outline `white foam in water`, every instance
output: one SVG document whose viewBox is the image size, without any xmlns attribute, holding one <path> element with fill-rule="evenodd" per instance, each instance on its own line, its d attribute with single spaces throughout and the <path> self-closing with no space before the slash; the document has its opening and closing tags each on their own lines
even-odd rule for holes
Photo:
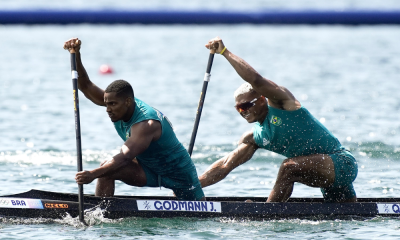
<svg viewBox="0 0 400 240">
<path fill-rule="evenodd" d="M 62 151 L 63 152 L 51 151 L 37 151 L 28 150 L 24 151 L 13 151 L 15 152 L 8 151 L 4 152 L 0 152 L 0 162 L 9 162 L 31 164 L 38 165 L 45 164 L 49 164 L 54 163 L 66 165 L 76 165 L 76 153 L 72 152 L 68 152 Z M 105 151 L 101 151 L 85 150 L 82 155 L 83 155 L 83 162 L 89 162 L 93 161 L 96 162 L 100 162 L 106 159 L 108 159 L 117 154 L 118 150 Z"/>
<path fill-rule="evenodd" d="M 65 217 L 62 219 L 58 219 L 54 221 L 56 222 L 66 224 L 79 228 L 91 226 L 98 225 L 102 223 L 116 223 L 121 221 L 121 219 L 117 220 L 113 219 L 109 219 L 104 217 L 104 212 L 107 210 L 103 210 L 99 207 L 94 207 L 94 208 L 86 210 L 85 209 L 84 218 L 85 222 L 87 225 L 83 224 L 79 219 L 79 217 L 75 217 L 75 218 L 71 217 L 69 214 Z"/>
<path fill-rule="evenodd" d="M 25 150 L 27 151 L 5 152 L 0 153 L 0 162 L 10 162 L 30 164 L 41 165 L 39 164 L 59 163 L 67 165 L 72 165 L 76 164 L 76 157 L 70 153 L 66 152 L 49 152 L 37 151 Z"/>
<path fill-rule="evenodd" d="M 24 218 L 0 217 L 0 223 L 5 224 L 40 224 L 53 223 L 54 221 L 54 219 L 42 218 Z"/>
<path fill-rule="evenodd" d="M 27 218 L 5 217 L 0 217 L 0 223 L 16 225 L 25 224 L 47 224 L 51 223 L 66 224 L 78 228 L 84 228 L 97 225 L 104 223 L 117 223 L 123 220 L 121 219 L 109 219 L 104 217 L 104 212 L 107 210 L 103 210 L 99 207 L 93 207 L 95 208 L 85 210 L 84 217 L 86 225 L 79 221 L 79 217 L 72 217 L 68 213 L 64 218 L 60 219 L 42 218 Z"/>
</svg>

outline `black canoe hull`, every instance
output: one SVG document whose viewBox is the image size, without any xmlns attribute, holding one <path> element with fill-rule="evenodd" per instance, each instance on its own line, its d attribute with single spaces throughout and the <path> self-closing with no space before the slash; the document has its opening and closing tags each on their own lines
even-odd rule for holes
<svg viewBox="0 0 400 240">
<path fill-rule="evenodd" d="M 360 217 L 370 217 L 381 216 L 400 217 L 400 198 L 360 198 L 357 203 L 323 203 L 323 198 L 291 198 L 287 203 L 266 203 L 266 198 L 242 197 L 208 197 L 206 202 L 180 201 L 173 197 L 133 196 L 118 196 L 110 198 L 102 198 L 91 195 L 85 195 L 84 210 L 89 211 L 100 207 L 103 211 L 104 217 L 112 219 L 130 217 L 144 217 L 148 218 L 155 217 L 160 218 L 183 217 L 206 218 L 221 217 L 236 218 L 269 219 L 305 218 L 320 219 L 340 219 Z M 63 218 L 68 214 L 73 217 L 78 216 L 78 194 L 71 194 L 34 190 L 28 192 L 0 197 L 0 216 L 31 218 Z M 245 203 L 248 198 L 253 203 Z"/>
</svg>

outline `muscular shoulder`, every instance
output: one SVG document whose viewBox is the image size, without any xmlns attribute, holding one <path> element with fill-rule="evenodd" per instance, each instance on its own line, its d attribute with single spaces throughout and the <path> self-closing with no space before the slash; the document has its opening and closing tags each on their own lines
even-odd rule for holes
<svg viewBox="0 0 400 240">
<path fill-rule="evenodd" d="M 145 121 L 149 128 L 150 127 L 152 129 L 161 129 L 161 123 L 159 121 L 151 119 L 152 120 L 149 120 Z"/>
<path fill-rule="evenodd" d="M 153 135 L 155 141 L 159 139 L 161 135 L 162 131 L 161 124 L 159 121 L 150 119 L 152 120 L 145 120 L 135 124 L 131 126 L 131 135 L 137 134 L 142 135 Z"/>
<path fill-rule="evenodd" d="M 244 133 L 241 137 L 241 138 L 238 143 L 240 145 L 242 143 L 256 145 L 256 143 L 254 139 L 253 132 L 254 131 L 248 131 Z"/>
<path fill-rule="evenodd" d="M 272 98 L 268 98 L 269 104 L 271 106 L 275 108 L 276 108 L 289 111 L 294 111 L 300 108 L 301 106 L 300 102 L 296 99 L 292 93 L 286 88 L 282 86 L 278 86 L 278 89 L 282 92 L 284 97 L 277 99 Z"/>
</svg>

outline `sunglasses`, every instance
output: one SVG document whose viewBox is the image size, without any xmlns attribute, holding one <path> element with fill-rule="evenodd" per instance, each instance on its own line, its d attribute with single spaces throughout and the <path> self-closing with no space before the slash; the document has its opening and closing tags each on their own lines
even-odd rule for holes
<svg viewBox="0 0 400 240">
<path fill-rule="evenodd" d="M 245 102 L 238 104 L 234 106 L 239 113 L 249 110 L 250 108 L 254 106 L 256 101 L 260 98 L 262 97 L 257 97 L 259 98 L 256 98 L 249 102 Z"/>
</svg>

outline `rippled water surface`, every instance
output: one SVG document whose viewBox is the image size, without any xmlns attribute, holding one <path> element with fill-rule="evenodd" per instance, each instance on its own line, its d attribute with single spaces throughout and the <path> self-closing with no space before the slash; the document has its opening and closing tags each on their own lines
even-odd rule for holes
<svg viewBox="0 0 400 240">
<path fill-rule="evenodd" d="M 187 146 L 190 138 L 208 56 L 204 45 L 207 40 L 218 35 L 222 38 L 229 49 L 245 59 L 263 75 L 288 88 L 346 147 L 351 149 L 359 163 L 359 174 L 354 184 L 359 197 L 400 197 L 400 123 L 399 119 L 400 103 L 400 26 L 289 26 L 215 25 L 211 26 L 69 25 L 65 26 L 0 26 L 0 43 L 3 47 L 0 56 L 0 166 L 2 170 L 0 195 L 17 193 L 34 189 L 64 192 L 77 192 L 74 176 L 76 171 L 75 140 L 72 91 L 70 76 L 69 54 L 62 49 L 63 41 L 76 36 L 82 40 L 82 59 L 91 79 L 104 89 L 112 80 L 122 78 L 128 80 L 134 87 L 136 96 L 165 113 L 174 125 L 177 136 Z M 4 239 L 53 239 L 56 233 L 58 239 L 112 239 L 125 238 L 174 239 L 272 239 L 285 238 L 324 239 L 397 239 L 400 235 L 400 223 L 399 219 L 381 218 L 362 220 L 317 221 L 309 220 L 253 221 L 242 219 L 150 219 L 133 218 L 116 220 L 104 219 L 100 212 L 91 214 L 91 227 L 81 227 L 76 219 L 67 218 L 62 220 L 0 218 L 0 237 Z M 193 159 L 200 175 L 212 162 L 233 150 L 242 133 L 252 128 L 234 110 L 233 91 L 243 82 L 222 56 L 216 56 L 197 138 Z M 284 157 L 259 149 L 251 161 L 236 169 L 223 181 L 205 189 L 206 196 L 267 196 L 274 183 L 279 165 Z M 81 116 L 84 169 L 92 169 L 117 152 L 122 143 L 103 108 L 95 106 L 81 95 Z M 168 189 L 136 188 L 117 183 L 116 195 L 172 195 Z M 293 197 L 321 197 L 320 191 L 296 183 Z M 108 64 L 115 70 L 113 75 L 101 75 L 98 68 L 103 64 Z M 95 182 L 85 186 L 85 193 L 94 193 Z"/>
</svg>

